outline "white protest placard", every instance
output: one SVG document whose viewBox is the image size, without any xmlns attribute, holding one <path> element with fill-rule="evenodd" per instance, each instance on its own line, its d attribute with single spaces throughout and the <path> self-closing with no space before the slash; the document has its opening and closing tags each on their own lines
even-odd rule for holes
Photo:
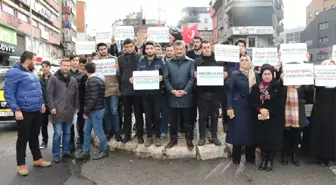
<svg viewBox="0 0 336 185">
<path fill-rule="evenodd" d="M 315 75 L 315 85 L 317 86 L 321 86 L 326 87 L 324 86 L 335 87 L 336 85 L 336 65 L 320 65 L 314 67 Z"/>
<path fill-rule="evenodd" d="M 98 73 L 100 75 L 108 76 L 112 75 L 116 75 L 116 62 L 115 58 L 108 58 L 110 59 L 93 60 L 93 61 L 96 65 L 96 73 Z"/>
<path fill-rule="evenodd" d="M 277 48 L 253 48 L 252 51 L 253 65 L 256 66 L 261 66 L 264 64 L 269 64 L 273 66 L 276 66 L 277 64 L 279 59 L 278 56 Z"/>
<path fill-rule="evenodd" d="M 203 67 L 197 67 L 197 85 L 200 86 L 223 86 L 224 84 L 224 76 L 223 71 L 224 71 L 223 67 L 219 66 L 209 66 Z"/>
<path fill-rule="evenodd" d="M 294 85 L 310 85 L 314 84 L 314 78 L 313 74 L 314 72 L 314 68 L 313 64 L 284 64 L 283 67 L 284 78 L 283 82 L 285 86 Z"/>
<path fill-rule="evenodd" d="M 295 62 L 304 63 L 304 61 L 307 61 L 307 44 L 305 43 L 293 43 L 289 44 L 281 44 L 280 46 L 281 62 L 284 64 L 292 62 Z"/>
<path fill-rule="evenodd" d="M 134 78 L 133 85 L 133 89 L 136 90 L 154 90 L 159 89 L 159 78 L 160 80 L 159 71 L 157 70 L 155 71 L 134 71 L 133 74 L 133 80 Z"/>
<path fill-rule="evenodd" d="M 215 59 L 218 61 L 232 62 L 239 63 L 240 61 L 240 57 L 239 59 L 240 54 L 240 50 L 239 46 L 227 45 L 216 44 L 215 47 Z"/>
<path fill-rule="evenodd" d="M 336 45 L 333 45 L 332 56 L 332 58 L 335 62 L 336 58 Z"/>
<path fill-rule="evenodd" d="M 147 40 L 159 43 L 169 43 L 170 41 L 169 28 L 167 27 L 149 27 L 147 31 L 148 38 Z"/>
<path fill-rule="evenodd" d="M 134 27 L 132 26 L 119 26 L 115 28 L 115 40 L 122 41 L 128 38 L 130 39 L 134 39 L 135 38 Z"/>
<path fill-rule="evenodd" d="M 96 45 L 95 41 L 77 41 L 76 44 L 76 54 L 79 55 L 91 54 L 91 53 L 96 51 Z"/>
</svg>

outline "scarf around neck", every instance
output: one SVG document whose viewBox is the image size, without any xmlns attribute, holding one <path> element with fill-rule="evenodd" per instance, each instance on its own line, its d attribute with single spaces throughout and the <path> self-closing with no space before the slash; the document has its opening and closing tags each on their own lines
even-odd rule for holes
<svg viewBox="0 0 336 185">
<path fill-rule="evenodd" d="M 262 82 L 259 84 L 260 94 L 260 99 L 263 103 L 265 99 L 266 100 L 270 100 L 270 98 L 271 98 L 269 93 L 268 91 L 270 84 L 269 82 Z"/>
<path fill-rule="evenodd" d="M 285 127 L 289 127 L 298 128 L 299 126 L 299 102 L 298 95 L 298 91 L 297 89 L 301 86 L 287 86 L 287 96 L 285 110 Z"/>
<path fill-rule="evenodd" d="M 59 80 L 65 82 L 66 84 L 66 86 L 67 88 L 70 82 L 70 74 L 68 73 L 67 75 L 63 75 L 65 74 L 60 71 L 62 70 L 58 70 L 57 72 L 57 76 Z"/>
<path fill-rule="evenodd" d="M 242 68 L 241 66 L 239 70 L 241 71 L 242 75 L 243 74 L 248 78 L 249 86 L 249 92 L 251 92 L 252 87 L 255 83 L 256 85 L 256 77 L 253 69 L 250 65 L 250 63 L 248 67 L 249 68 Z"/>
</svg>

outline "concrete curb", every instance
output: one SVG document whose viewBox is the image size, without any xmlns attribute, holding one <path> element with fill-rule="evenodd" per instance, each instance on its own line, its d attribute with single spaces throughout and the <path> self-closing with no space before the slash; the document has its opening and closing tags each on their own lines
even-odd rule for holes
<svg viewBox="0 0 336 185">
<path fill-rule="evenodd" d="M 135 141 L 132 141 L 125 144 L 111 140 L 108 144 L 110 151 L 122 151 L 131 153 L 135 154 L 135 156 L 143 158 L 151 158 L 164 160 L 169 159 L 190 159 L 205 160 L 221 158 L 227 158 L 230 154 L 230 150 L 231 152 L 230 146 L 226 144 L 222 144 L 221 146 L 216 146 L 213 144 L 207 144 L 204 146 L 199 146 L 195 145 L 194 149 L 191 151 L 188 150 L 186 146 L 182 146 L 178 145 L 173 148 L 168 150 L 164 149 L 164 145 L 160 147 L 151 146 L 147 148 L 143 144 L 139 144 Z M 94 134 L 92 134 L 92 138 L 94 146 L 99 146 L 99 141 L 98 137 Z M 226 142 L 221 139 L 222 143 Z"/>
</svg>

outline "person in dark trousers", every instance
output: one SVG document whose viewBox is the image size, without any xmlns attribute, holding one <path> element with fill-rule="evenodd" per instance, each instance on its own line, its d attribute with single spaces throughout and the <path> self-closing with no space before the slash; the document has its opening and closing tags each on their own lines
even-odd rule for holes
<svg viewBox="0 0 336 185">
<path fill-rule="evenodd" d="M 98 43 L 97 46 L 98 54 L 95 60 L 108 59 L 114 60 L 115 64 L 116 72 L 117 74 L 113 75 L 107 75 L 103 78 L 105 78 L 105 111 L 104 122 L 105 120 L 104 128 L 105 134 L 108 140 L 110 140 L 115 134 L 115 138 L 119 143 L 122 139 L 120 134 L 119 115 L 118 109 L 119 101 L 119 86 L 118 75 L 119 71 L 118 66 L 118 59 L 107 52 L 107 45 L 104 43 Z"/>
<path fill-rule="evenodd" d="M 155 146 L 159 147 L 162 145 L 160 137 L 161 135 L 161 121 L 160 114 L 161 108 L 162 92 L 162 88 L 163 84 L 161 83 L 163 78 L 162 79 L 164 65 L 162 59 L 158 58 L 155 53 L 155 47 L 153 42 L 148 41 L 145 45 L 146 45 L 146 56 L 138 63 L 137 67 L 137 71 L 158 71 L 160 76 L 159 83 L 159 89 L 155 90 L 144 90 L 140 92 L 142 96 L 142 101 L 144 105 L 144 109 L 145 113 L 146 123 L 147 139 L 145 143 L 145 147 L 149 147 L 154 143 L 153 134 L 153 127 L 155 132 Z M 134 78 L 131 78 L 131 83 L 133 83 Z"/>
<path fill-rule="evenodd" d="M 42 89 L 42 93 L 45 104 L 47 104 L 47 99 L 46 92 L 49 79 L 50 78 L 52 74 L 50 72 L 51 67 L 51 63 L 48 61 L 43 61 L 41 65 L 42 67 L 42 76 L 40 77 L 40 81 Z M 48 141 L 48 127 L 50 112 L 49 108 L 46 105 L 46 110 L 41 116 L 41 124 L 42 142 L 40 148 L 43 149 L 47 147 Z"/>
<path fill-rule="evenodd" d="M 71 62 L 67 59 L 63 59 L 60 64 L 60 68 L 49 80 L 47 90 L 47 102 L 51 112 L 54 131 L 53 140 L 53 145 L 52 149 L 53 159 L 55 163 L 60 163 L 62 158 L 61 157 L 60 147 L 62 139 L 62 156 L 65 158 L 69 158 L 73 157 L 70 148 L 71 128 L 73 124 L 73 119 L 75 114 L 78 114 L 80 108 L 79 101 L 79 92 L 77 82 L 75 78 L 70 75 L 70 66 Z"/>
<path fill-rule="evenodd" d="M 247 56 L 242 56 L 240 59 L 240 70 L 235 71 L 233 72 L 229 81 L 229 86 L 227 94 L 227 115 L 229 116 L 230 120 L 228 124 L 228 129 L 226 137 L 226 142 L 233 145 L 232 155 L 232 159 L 234 164 L 240 164 L 242 151 L 242 147 L 245 146 L 245 153 L 246 161 L 250 163 L 255 164 L 255 149 L 253 141 L 253 129 L 251 109 L 250 94 L 253 85 L 256 84 L 257 80 L 256 74 L 254 73 L 253 66 L 251 59 Z"/>
<path fill-rule="evenodd" d="M 20 57 L 20 62 L 15 63 L 11 69 L 5 74 L 4 89 L 4 96 L 8 106 L 14 113 L 15 119 L 17 123 L 17 128 L 18 134 L 16 146 L 17 173 L 22 176 L 28 175 L 28 169 L 26 165 L 26 150 L 27 144 L 29 141 L 29 147 L 31 151 L 33 159 L 33 166 L 47 167 L 51 166 L 51 163 L 43 160 L 39 145 L 40 121 L 41 112 L 44 113 L 46 109 L 43 99 L 40 81 L 35 71 L 34 72 L 35 67 L 36 55 L 26 50 Z"/>
<path fill-rule="evenodd" d="M 283 103 L 284 93 L 282 88 L 274 78 L 274 67 L 268 64 L 264 64 L 261 68 L 261 72 L 262 80 L 260 83 L 256 83 L 252 88 L 251 94 L 252 110 L 252 118 L 254 122 L 254 137 L 256 145 L 260 148 L 262 160 L 259 166 L 259 170 L 271 171 L 273 168 L 275 152 L 282 147 L 283 140 L 284 118 L 284 105 Z"/>
<path fill-rule="evenodd" d="M 82 101 L 78 102 L 82 105 L 82 108 L 84 103 L 83 99 L 84 95 L 84 90 L 82 85 L 84 76 L 85 76 L 84 72 L 79 69 L 79 57 L 75 55 L 73 55 L 69 57 L 71 64 L 71 66 L 70 75 L 75 78 L 78 86 L 78 90 L 80 99 L 78 99 L 83 101 L 81 102 Z M 84 120 L 82 119 L 83 115 L 82 117 L 83 112 L 79 112 L 77 116 L 76 125 L 72 124 L 71 131 L 70 146 L 70 150 L 72 151 L 76 148 L 75 141 L 75 125 L 77 128 L 77 133 L 79 137 L 77 140 L 76 144 L 79 145 L 82 145 L 83 143 L 83 136 Z M 82 147 L 78 146 L 77 148 L 81 148 Z"/>
<path fill-rule="evenodd" d="M 113 56 L 118 57 L 118 47 L 114 38 L 113 36 L 111 39 L 111 44 L 109 49 L 109 53 Z"/>
<path fill-rule="evenodd" d="M 199 131 L 200 137 L 198 145 L 201 146 L 205 145 L 206 139 L 205 141 L 206 133 L 206 121 L 210 115 L 211 122 L 210 126 L 211 134 L 211 142 L 217 146 L 222 145 L 217 136 L 218 126 L 218 111 L 220 103 L 220 86 L 197 86 L 197 102 L 199 113 Z M 212 46 L 210 41 L 203 40 L 201 44 L 202 50 L 201 57 L 195 60 L 195 65 L 198 67 L 211 66 L 215 66 L 222 67 L 224 72 L 224 67 L 215 60 L 214 54 L 212 50 Z M 223 84 L 226 76 L 228 75 L 223 75 Z M 195 72 L 195 77 L 197 80 L 197 72 Z"/>
<path fill-rule="evenodd" d="M 132 109 L 133 107 L 135 118 L 137 131 L 138 143 L 143 144 L 144 143 L 143 136 L 143 120 L 141 102 L 141 97 L 135 92 L 133 88 L 133 84 L 130 83 L 130 79 L 133 75 L 133 71 L 137 71 L 136 70 L 140 56 L 140 55 L 135 52 L 135 46 L 133 40 L 127 39 L 122 43 L 124 44 L 125 54 L 118 57 L 119 66 L 120 74 L 120 89 L 123 103 L 124 113 L 124 126 L 125 136 L 122 143 L 126 143 L 131 140 L 132 124 Z"/>
<path fill-rule="evenodd" d="M 184 117 L 184 122 L 180 122 L 185 124 L 185 132 L 187 143 L 187 148 L 191 151 L 194 147 L 193 142 L 193 122 L 190 118 L 190 110 L 192 106 L 193 102 L 192 91 L 195 79 L 194 78 L 195 66 L 194 61 L 186 56 L 185 45 L 183 41 L 175 41 L 174 44 L 175 55 L 170 62 L 166 63 L 163 80 L 164 78 L 165 87 L 168 93 L 170 93 L 169 98 L 169 103 L 171 120 L 170 125 L 170 142 L 164 147 L 167 149 L 171 148 L 178 144 L 178 119 L 179 121 L 178 112 L 180 112 Z"/>
<path fill-rule="evenodd" d="M 83 152 L 77 155 L 76 159 L 82 160 L 90 158 L 90 154 L 91 134 L 93 129 L 95 133 L 98 137 L 100 142 L 100 149 L 96 155 L 91 158 L 94 160 L 98 160 L 103 158 L 108 157 L 108 150 L 106 137 L 104 133 L 103 126 L 103 120 L 105 109 L 104 111 L 105 105 L 105 84 L 103 80 L 99 77 L 95 75 L 96 67 L 95 63 L 88 63 L 85 67 L 85 72 L 88 77 L 86 84 L 85 91 L 85 110 L 83 116 L 85 120 L 84 135 L 84 143 L 82 148 Z"/>
</svg>

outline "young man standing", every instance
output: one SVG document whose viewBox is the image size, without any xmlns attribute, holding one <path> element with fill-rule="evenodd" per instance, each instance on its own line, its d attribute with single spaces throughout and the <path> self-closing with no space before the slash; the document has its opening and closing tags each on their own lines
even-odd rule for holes
<svg viewBox="0 0 336 185">
<path fill-rule="evenodd" d="M 153 134 L 153 127 L 155 131 L 155 146 L 161 146 L 161 138 L 160 140 L 161 132 L 161 124 L 160 113 L 161 109 L 162 91 L 163 86 L 162 81 L 163 69 L 164 67 L 162 59 L 158 58 L 155 54 L 154 47 L 154 43 L 149 41 L 145 44 L 146 50 L 146 56 L 138 63 L 137 67 L 137 71 L 158 71 L 160 76 L 160 84 L 158 90 L 145 90 L 140 92 L 142 96 L 142 100 L 144 105 L 145 116 L 146 122 L 147 140 L 144 147 L 149 147 L 154 143 L 154 139 L 152 138 Z M 131 83 L 133 83 L 133 78 L 130 79 Z"/>
<path fill-rule="evenodd" d="M 43 99 L 40 81 L 34 70 L 35 66 L 36 55 L 26 50 L 20 57 L 20 62 L 15 63 L 11 69 L 6 73 L 4 85 L 4 95 L 7 102 L 8 106 L 14 113 L 17 124 L 18 137 L 16 144 L 17 173 L 22 176 L 28 175 L 28 169 L 26 165 L 26 152 L 27 142 L 29 142 L 29 146 L 34 160 L 33 164 L 34 166 L 47 167 L 51 166 L 51 163 L 43 160 L 39 145 L 39 141 L 38 137 L 40 132 L 40 114 L 45 112 L 45 105 Z"/>
<path fill-rule="evenodd" d="M 141 97 L 135 92 L 133 88 L 133 84 L 130 83 L 130 79 L 133 75 L 133 71 L 137 71 L 136 70 L 140 56 L 140 55 L 135 52 L 135 48 L 134 43 L 131 39 L 127 39 L 123 42 L 125 53 L 118 57 L 119 64 L 120 70 L 120 75 L 121 87 L 120 87 L 124 110 L 124 124 L 125 138 L 123 139 L 123 143 L 126 143 L 131 140 L 132 120 L 132 111 L 134 108 L 134 112 L 136 123 L 138 141 L 139 145 L 144 143 L 143 136 L 143 120 L 141 102 Z"/>
<path fill-rule="evenodd" d="M 85 66 L 87 62 L 87 59 L 83 57 L 80 57 L 79 62 L 79 68 L 81 71 L 85 71 Z"/>
<path fill-rule="evenodd" d="M 42 75 L 40 78 L 40 82 L 42 90 L 42 93 L 45 104 L 47 105 L 47 87 L 49 79 L 50 78 L 52 74 L 50 72 L 51 67 L 51 63 L 48 61 L 43 61 L 41 65 L 42 67 Z M 40 147 L 42 149 L 46 148 L 48 143 L 48 127 L 50 111 L 48 107 L 46 106 L 46 110 L 41 116 L 41 127 L 42 139 L 42 143 Z"/>
<path fill-rule="evenodd" d="M 164 77 L 165 87 L 169 94 L 169 103 L 171 119 L 170 128 L 170 141 L 165 148 L 171 148 L 178 144 L 178 112 L 181 112 L 184 118 L 184 122 L 180 122 L 185 124 L 185 131 L 188 149 L 191 150 L 194 148 L 193 142 L 193 123 L 190 119 L 190 110 L 193 104 L 192 91 L 194 83 L 194 79 L 195 65 L 193 60 L 185 56 L 186 52 L 185 45 L 183 41 L 175 41 L 174 44 L 175 55 L 171 61 L 166 64 L 164 71 Z"/>
<path fill-rule="evenodd" d="M 109 75 L 104 77 L 105 79 L 105 118 L 104 116 L 105 122 L 105 133 L 108 140 L 113 137 L 114 134 L 117 141 L 121 141 L 122 139 L 120 133 L 120 125 L 118 108 L 119 102 L 119 83 L 117 75 Z M 108 53 L 107 45 L 104 43 L 98 43 L 97 46 L 98 54 L 95 60 L 108 59 L 114 60 L 116 69 L 116 72 L 119 73 L 118 60 L 117 58 L 113 56 Z"/>
<path fill-rule="evenodd" d="M 105 105 L 104 101 L 105 93 L 105 85 L 103 80 L 95 75 L 96 67 L 95 63 L 88 63 L 85 67 L 85 72 L 88 77 L 86 84 L 85 91 L 85 110 L 83 116 L 85 120 L 84 135 L 84 144 L 82 148 L 83 152 L 77 155 L 76 159 L 82 160 L 90 158 L 90 154 L 91 134 L 93 129 L 95 133 L 98 137 L 100 142 L 100 151 L 91 159 L 98 160 L 103 158 L 108 157 L 107 141 L 105 135 L 104 136 L 103 123 L 104 111 Z"/>
<path fill-rule="evenodd" d="M 80 108 L 79 101 L 79 97 L 78 86 L 75 78 L 70 75 L 70 63 L 71 63 L 69 59 L 63 59 L 60 64 L 60 68 L 49 80 L 47 90 L 47 94 L 48 106 L 52 115 L 53 125 L 54 130 L 52 151 L 53 155 L 53 159 L 55 163 L 61 162 L 60 146 L 61 138 L 62 140 L 63 157 L 72 157 L 72 154 L 70 152 L 70 146 L 71 128 L 73 124 L 73 120 L 74 114 L 78 113 Z"/>
</svg>

